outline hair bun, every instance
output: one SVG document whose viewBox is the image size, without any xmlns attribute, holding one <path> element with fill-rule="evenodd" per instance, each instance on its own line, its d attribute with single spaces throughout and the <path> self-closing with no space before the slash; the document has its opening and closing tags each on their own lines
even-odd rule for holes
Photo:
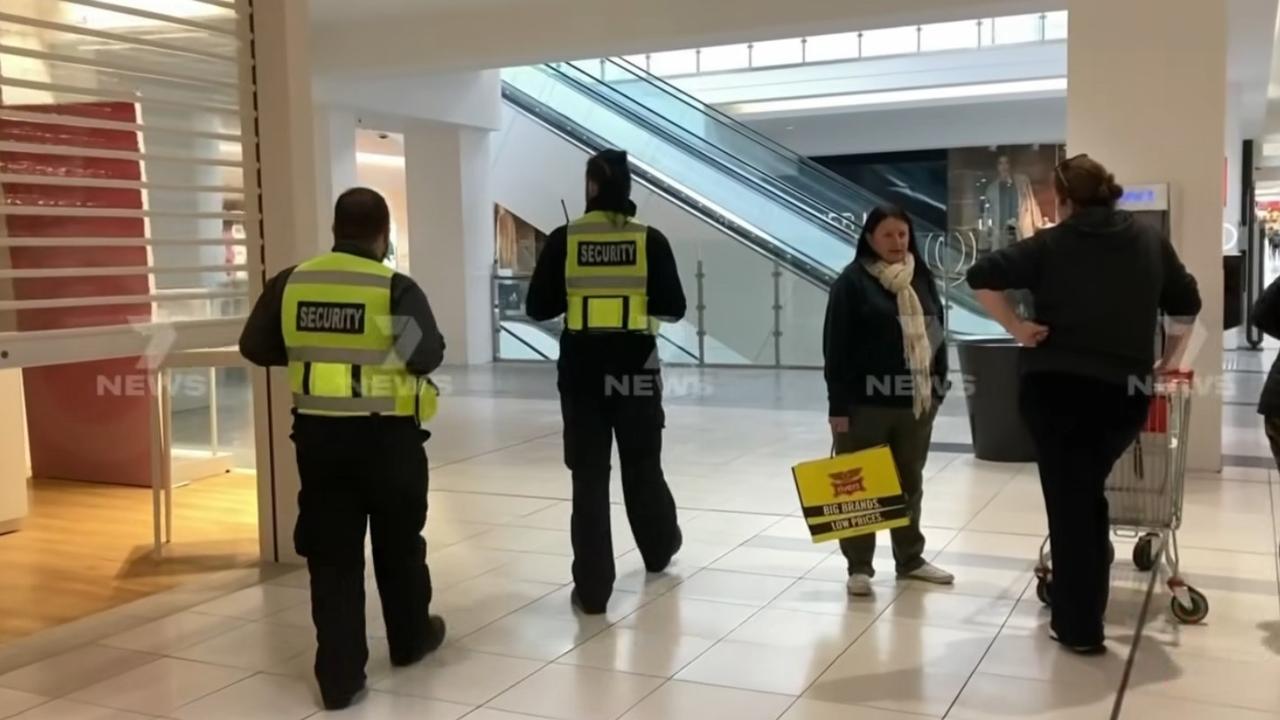
<svg viewBox="0 0 1280 720">
<path fill-rule="evenodd" d="M 1121 199 L 1124 193 L 1124 189 L 1123 186 L 1116 182 L 1114 174 L 1108 173 L 1107 180 L 1107 184 L 1109 188 L 1109 199 L 1113 201 L 1117 201 Z"/>
</svg>

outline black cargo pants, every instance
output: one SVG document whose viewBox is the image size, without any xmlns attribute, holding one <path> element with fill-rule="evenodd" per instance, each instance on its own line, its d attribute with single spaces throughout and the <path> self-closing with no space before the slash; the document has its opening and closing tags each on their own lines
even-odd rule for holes
<svg viewBox="0 0 1280 720">
<path fill-rule="evenodd" d="M 1106 480 L 1115 464 L 1138 437 L 1148 415 L 1151 397 L 1130 391 L 1124 386 L 1082 376 L 1045 373 L 1023 376 L 1020 393 L 1021 414 L 1036 445 L 1039 471 L 1048 520 L 1052 557 L 1052 628 L 1065 645 L 1089 646 L 1103 643 L 1103 623 L 1109 596 L 1111 557 L 1109 505 L 1105 493 Z"/>
<path fill-rule="evenodd" d="M 324 698 L 343 698 L 364 686 L 364 670 L 368 657 L 365 622 L 365 547 L 366 525 L 370 531 L 374 568 L 393 662 L 411 660 L 429 638 L 428 611 L 432 595 L 423 531 L 427 510 L 428 469 L 424 446 L 427 435 L 412 419 L 395 417 L 326 418 L 296 415 L 293 434 L 301 482 L 298 519 L 294 537 L 297 552 L 308 560 L 313 618 L 317 633 L 316 677 Z"/>
<path fill-rule="evenodd" d="M 560 382 L 566 466 L 571 470 L 573 487 L 571 538 L 574 552 L 573 579 L 582 604 L 588 611 L 603 611 L 611 595 L 616 576 L 610 519 L 610 476 L 613 438 L 617 438 L 624 501 L 633 537 L 648 568 L 664 568 L 674 553 L 678 530 L 676 506 L 661 467 L 662 433 L 665 422 L 659 375 L 641 374 L 635 376 L 606 379 L 602 386 L 583 382 Z"/>
</svg>

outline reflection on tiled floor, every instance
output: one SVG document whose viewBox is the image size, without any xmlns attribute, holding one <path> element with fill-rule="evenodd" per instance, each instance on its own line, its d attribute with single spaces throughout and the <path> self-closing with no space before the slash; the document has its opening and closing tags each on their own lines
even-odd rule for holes
<svg viewBox="0 0 1280 720">
<path fill-rule="evenodd" d="M 448 618 L 452 637 L 439 653 L 415 668 L 390 669 L 377 602 L 368 603 L 372 693 L 362 706 L 333 717 L 366 719 L 489 720 L 681 720 L 729 717 L 747 720 L 1091 719 L 1110 718 L 1136 635 L 1141 637 L 1121 709 L 1123 718 L 1274 719 L 1280 711 L 1280 608 L 1275 550 L 1280 485 L 1269 470 L 1233 467 L 1222 477 L 1194 477 L 1188 484 L 1182 548 L 1183 572 L 1213 603 L 1207 624 L 1187 628 L 1168 619 L 1168 594 L 1158 584 L 1144 626 L 1138 628 L 1149 578 L 1128 564 L 1132 541 L 1118 540 L 1107 657 L 1081 658 L 1062 653 L 1046 636 L 1046 613 L 1035 598 L 1032 570 L 1045 525 L 1033 466 L 984 464 L 964 455 L 936 453 L 929 464 L 924 517 L 930 557 L 959 576 L 953 589 L 897 582 L 883 546 L 873 598 L 850 600 L 843 591 L 844 564 L 832 546 L 809 544 L 787 472 L 794 461 L 824 455 L 829 445 L 821 412 L 728 401 L 671 402 L 665 463 L 680 507 L 686 547 L 669 573 L 646 576 L 619 507 L 613 508 L 620 580 L 607 617 L 576 618 L 569 605 L 568 479 L 561 462 L 557 403 L 469 377 L 470 391 L 450 398 L 428 447 L 434 463 L 428 536 L 439 611 Z M 304 571 L 275 570 L 230 589 L 191 589 L 0 648 L 0 716 L 34 720 L 285 720 L 321 717 L 309 668 L 313 648 Z M 943 441 L 963 443 L 964 417 L 944 416 Z M 1236 442 L 1244 448 L 1261 442 L 1242 427 Z"/>
</svg>

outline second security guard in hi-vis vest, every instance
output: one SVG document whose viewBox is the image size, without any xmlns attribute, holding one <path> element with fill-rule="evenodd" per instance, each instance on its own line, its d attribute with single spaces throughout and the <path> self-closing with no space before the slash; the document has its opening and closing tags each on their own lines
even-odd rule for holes
<svg viewBox="0 0 1280 720">
<path fill-rule="evenodd" d="M 616 579 L 610 522 L 610 468 L 613 438 L 617 439 L 624 499 L 631 529 L 648 571 L 663 572 L 682 544 L 675 506 L 660 464 L 664 419 L 656 338 L 658 320 L 676 322 L 686 313 L 686 302 L 670 243 L 658 230 L 635 223 L 636 205 L 630 200 L 631 178 L 626 152 L 606 150 L 589 159 L 586 174 L 587 215 L 551 233 L 539 257 L 527 295 L 527 315 L 540 322 L 565 315 L 558 365 L 566 464 L 571 471 L 573 487 L 571 534 L 573 549 L 574 606 L 585 614 L 604 614 Z"/>
<path fill-rule="evenodd" d="M 427 511 L 428 467 L 423 445 L 429 435 L 421 425 L 435 413 L 437 392 L 426 376 L 442 363 L 444 344 L 425 294 L 412 279 L 384 265 L 389 248 L 390 214 L 384 198 L 372 190 L 357 187 L 342 194 L 334 207 L 334 250 L 275 275 L 266 285 L 247 322 L 240 341 L 241 354 L 259 366 L 287 366 L 294 403 L 293 434 L 301 483 L 298 520 L 294 535 L 297 552 L 307 559 L 317 640 L 315 672 L 326 709 L 347 708 L 365 692 L 366 648 L 364 547 L 367 525 L 392 663 L 398 666 L 413 664 L 441 645 L 446 631 L 443 619 L 428 614 L 432 591 L 422 533 Z"/>
</svg>

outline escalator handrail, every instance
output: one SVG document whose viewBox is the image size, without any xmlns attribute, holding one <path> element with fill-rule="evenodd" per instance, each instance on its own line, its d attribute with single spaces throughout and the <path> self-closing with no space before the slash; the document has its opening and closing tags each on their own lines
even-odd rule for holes
<svg viewBox="0 0 1280 720">
<path fill-rule="evenodd" d="M 885 200 L 817 162 L 794 151 L 771 138 L 751 128 L 744 123 L 714 106 L 703 102 L 688 92 L 622 57 L 609 57 L 603 59 L 654 85 L 694 109 L 712 117 L 745 139 L 781 157 L 821 176 L 833 183 L 870 200 L 875 204 L 884 204 Z"/>
<path fill-rule="evenodd" d="M 856 233 L 841 223 L 833 221 L 832 217 L 843 217 L 842 213 L 813 198 L 804 196 L 794 189 L 779 183 L 769 174 L 745 160 L 739 159 L 742 165 L 759 176 L 753 177 L 727 162 L 715 157 L 705 149 L 696 147 L 696 143 L 703 143 L 726 155 L 732 156 L 732 153 L 672 121 L 648 106 L 605 83 L 599 86 L 625 99 L 625 103 L 634 104 L 675 129 L 663 127 L 656 121 L 643 116 L 617 99 L 607 96 L 599 89 L 573 77 L 557 66 L 562 64 L 573 68 L 578 72 L 591 76 L 573 63 L 557 63 L 543 66 L 579 92 L 618 113 L 632 122 L 692 155 L 740 179 L 766 195 L 775 197 L 807 221 L 818 226 L 852 245 L 856 242 Z M 675 132 L 683 134 L 686 138 L 676 137 Z"/>
<path fill-rule="evenodd" d="M 641 166 L 633 166 L 633 172 L 637 179 L 654 191 L 689 211 L 754 251 L 767 260 L 778 262 L 796 275 L 822 290 L 828 289 L 839 271 L 799 253 L 784 251 L 789 245 L 776 243 L 760 236 L 730 219 L 714 206 L 709 205 L 654 176 Z M 513 106 L 550 130 L 588 153 L 595 153 L 610 146 L 607 142 L 554 109 L 534 99 L 513 85 L 504 81 L 502 91 L 504 98 Z M 774 248 L 774 252 L 764 250 L 766 246 Z"/>
<path fill-rule="evenodd" d="M 837 193 L 855 197 L 873 207 L 888 204 L 884 199 L 813 161 L 796 153 L 713 107 L 702 102 L 624 59 L 600 58 L 635 77 L 640 82 L 648 83 L 695 110 L 729 126 L 733 132 L 777 155 L 787 163 L 795 164 L 819 175 L 840 189 Z M 679 131 L 711 146 L 728 156 L 735 158 L 754 173 L 764 178 L 773 194 L 787 196 L 787 203 L 811 213 L 813 208 L 817 207 L 820 221 L 854 236 L 854 242 L 862 223 L 854 221 L 858 231 L 852 232 L 841 223 L 832 221 L 832 218 L 845 218 L 844 213 L 807 193 L 803 189 L 790 185 L 709 139 L 702 137 L 639 100 L 614 87 L 608 80 L 599 77 L 599 83 L 655 116 L 676 127 Z M 919 233 L 941 232 L 936 228 L 917 217 L 914 221 Z M 715 160 L 720 167 L 725 167 L 759 186 L 762 180 L 747 177 L 722 161 Z M 574 62 L 558 63 L 566 65 L 587 76 L 595 78 L 590 72 L 581 68 Z M 579 86 L 583 81 L 569 78 Z M 565 75 L 559 68 L 554 68 L 559 74 Z M 586 88 L 587 93 L 598 94 Z"/>
<path fill-rule="evenodd" d="M 656 335 L 657 338 L 664 340 L 669 344 L 696 362 L 700 362 L 698 355 L 676 342 L 666 335 L 659 331 Z"/>
<path fill-rule="evenodd" d="M 526 340 L 515 333 L 505 325 L 505 321 L 499 321 L 499 330 L 511 336 L 511 337 L 537 355 L 545 361 L 551 360 L 550 356 L 544 353 Z"/>
</svg>

